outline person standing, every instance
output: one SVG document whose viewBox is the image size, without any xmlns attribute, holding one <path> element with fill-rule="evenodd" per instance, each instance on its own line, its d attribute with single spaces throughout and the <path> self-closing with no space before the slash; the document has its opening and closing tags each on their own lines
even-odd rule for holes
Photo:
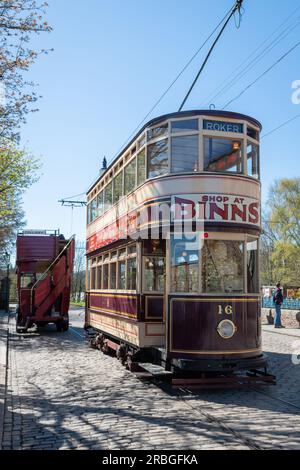
<svg viewBox="0 0 300 470">
<path fill-rule="evenodd" d="M 276 283 L 276 288 L 273 295 L 273 301 L 275 305 L 275 316 L 274 327 L 277 328 L 284 328 L 284 327 L 281 323 L 281 307 L 283 303 L 283 297 L 282 288 L 280 282 Z"/>
</svg>

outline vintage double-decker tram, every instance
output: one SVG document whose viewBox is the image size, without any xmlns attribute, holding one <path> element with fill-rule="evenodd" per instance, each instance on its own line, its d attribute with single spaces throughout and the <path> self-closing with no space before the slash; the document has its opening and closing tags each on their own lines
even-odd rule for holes
<svg viewBox="0 0 300 470">
<path fill-rule="evenodd" d="M 92 342 L 102 350 L 115 349 L 119 358 L 130 367 L 134 363 L 157 363 L 167 370 L 223 373 L 243 370 L 266 369 L 266 359 L 262 352 L 261 335 L 259 277 L 260 200 L 259 149 L 260 122 L 248 116 L 232 112 L 205 110 L 197 110 L 170 114 L 158 117 L 147 123 L 112 163 L 102 173 L 87 193 L 87 302 L 85 328 L 98 333 Z"/>
</svg>

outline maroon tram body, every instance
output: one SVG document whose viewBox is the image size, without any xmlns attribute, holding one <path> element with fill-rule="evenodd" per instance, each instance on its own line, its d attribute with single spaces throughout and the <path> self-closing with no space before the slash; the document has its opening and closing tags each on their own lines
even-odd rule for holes
<svg viewBox="0 0 300 470">
<path fill-rule="evenodd" d="M 68 315 L 74 252 L 74 237 L 67 241 L 58 231 L 36 230 L 25 230 L 18 233 L 16 245 L 17 288 L 19 302 L 17 312 L 17 332 L 24 332 L 33 325 L 44 326 L 49 323 L 55 323 L 58 331 L 67 331 L 69 322 Z"/>
<path fill-rule="evenodd" d="M 155 363 L 170 371 L 193 371 L 225 374 L 243 370 L 266 369 L 266 359 L 262 352 L 261 331 L 261 300 L 259 284 L 259 259 L 260 215 L 259 147 L 260 123 L 249 116 L 221 111 L 203 111 L 180 112 L 162 116 L 147 123 L 113 162 L 103 172 L 87 193 L 87 299 L 85 326 L 91 335 L 96 334 L 91 343 L 104 351 L 110 348 L 115 349 L 119 358 L 130 367 L 134 363 Z"/>
</svg>

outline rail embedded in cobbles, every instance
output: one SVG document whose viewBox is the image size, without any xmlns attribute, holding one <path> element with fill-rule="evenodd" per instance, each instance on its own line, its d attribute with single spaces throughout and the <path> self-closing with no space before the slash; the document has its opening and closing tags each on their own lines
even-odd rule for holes
<svg viewBox="0 0 300 470">
<path fill-rule="evenodd" d="M 254 390 L 206 391 L 186 395 L 182 392 L 169 394 L 163 389 L 151 383 L 140 381 L 114 358 L 88 348 L 81 335 L 82 317 L 77 309 L 71 316 L 72 326 L 68 333 L 58 334 L 51 327 L 33 335 L 16 335 L 11 324 L 7 404 L 3 448 L 9 449 L 199 449 L 300 449 L 300 415 L 288 403 L 300 406 L 298 393 L 300 382 L 298 367 L 291 363 L 289 354 L 292 338 L 282 335 L 265 335 L 265 349 L 269 357 L 271 371 L 278 376 L 278 385 L 263 394 Z M 265 395 L 271 393 L 272 397 Z"/>
</svg>

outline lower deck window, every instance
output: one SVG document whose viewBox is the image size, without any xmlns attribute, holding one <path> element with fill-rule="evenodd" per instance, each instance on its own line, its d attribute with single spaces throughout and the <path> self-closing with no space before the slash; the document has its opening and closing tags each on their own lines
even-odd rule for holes
<svg viewBox="0 0 300 470">
<path fill-rule="evenodd" d="M 91 290 L 94 290 L 96 287 L 96 267 L 92 267 L 91 272 Z"/>
<path fill-rule="evenodd" d="M 108 264 L 104 264 L 103 267 L 103 289 L 108 289 L 109 275 L 109 266 Z"/>
<path fill-rule="evenodd" d="M 136 277 L 137 273 L 136 264 L 136 258 L 132 258 L 127 261 L 127 289 L 130 290 L 136 290 Z"/>
<path fill-rule="evenodd" d="M 126 289 L 126 261 L 120 261 L 118 264 L 119 273 L 118 271 L 119 277 L 119 284 L 118 288 L 123 290 Z"/>
<path fill-rule="evenodd" d="M 145 273 L 144 271 L 145 281 L 144 290 L 147 291 L 164 292 L 164 286 L 165 264 L 165 259 L 162 257 L 145 257 L 144 265 L 145 267 Z"/>
<path fill-rule="evenodd" d="M 116 263 L 111 263 L 110 266 L 110 289 L 116 289 Z"/>
<path fill-rule="evenodd" d="M 185 238 L 178 240 L 174 238 L 172 240 L 172 244 L 171 248 L 172 252 L 171 265 L 172 290 L 176 292 L 197 292 L 199 288 L 199 251 L 198 236 L 195 236 L 189 239 Z"/>
<path fill-rule="evenodd" d="M 247 243 L 247 293 L 254 293 L 259 292 L 259 285 L 258 262 L 258 244 L 257 240 Z"/>
<path fill-rule="evenodd" d="M 243 293 L 244 289 L 243 274 L 243 243 L 238 241 L 212 240 L 205 240 L 202 251 L 202 291 L 206 293 Z"/>
</svg>

